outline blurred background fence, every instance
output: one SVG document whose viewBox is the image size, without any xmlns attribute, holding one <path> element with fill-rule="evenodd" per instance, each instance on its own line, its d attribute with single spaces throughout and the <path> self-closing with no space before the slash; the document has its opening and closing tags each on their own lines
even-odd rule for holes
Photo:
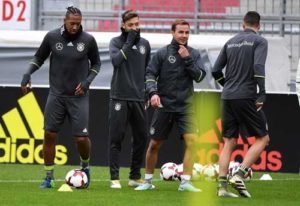
<svg viewBox="0 0 300 206">
<path fill-rule="evenodd" d="M 61 24 L 67 5 L 73 5 L 79 7 L 82 11 L 84 16 L 83 23 L 84 28 L 88 31 L 115 32 L 119 30 L 121 24 L 120 17 L 124 10 L 133 9 L 139 12 L 141 19 L 141 26 L 144 32 L 166 33 L 170 31 L 170 23 L 177 18 L 183 18 L 187 20 L 191 23 L 191 29 L 193 34 L 206 33 L 210 35 L 223 33 L 234 34 L 242 29 L 242 20 L 243 16 L 247 11 L 252 10 L 258 11 L 262 17 L 261 33 L 264 35 L 279 36 L 284 38 L 290 51 L 291 68 L 289 68 L 291 73 L 291 91 L 295 90 L 295 84 L 296 74 L 300 52 L 299 44 L 300 40 L 300 0 L 183 0 L 84 0 L 43 0 L 35 1 L 36 20 L 35 29 L 44 30 L 52 29 Z"/>
</svg>

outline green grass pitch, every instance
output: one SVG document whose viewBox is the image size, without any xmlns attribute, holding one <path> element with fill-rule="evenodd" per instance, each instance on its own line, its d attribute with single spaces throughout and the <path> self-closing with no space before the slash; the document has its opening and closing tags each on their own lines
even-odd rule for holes
<svg viewBox="0 0 300 206">
<path fill-rule="evenodd" d="M 108 167 L 91 167 L 92 182 L 89 189 L 73 189 L 73 192 L 57 192 L 58 188 L 62 185 L 65 174 L 71 169 L 78 168 L 75 166 L 55 166 L 56 189 L 39 189 L 44 173 L 43 166 L 39 165 L 0 164 L 0 205 L 15 205 L 19 206 L 30 205 L 60 205 L 65 206 L 69 205 L 102 206 L 127 206 L 139 205 L 144 206 L 150 205 L 157 206 L 198 206 L 196 205 L 207 206 L 247 205 L 256 206 L 300 206 L 300 174 L 292 174 L 270 173 L 273 179 L 272 181 L 260 181 L 258 180 L 262 173 L 254 172 L 254 178 L 246 185 L 252 195 L 252 199 L 238 198 L 232 199 L 226 198 L 226 199 L 216 197 L 216 182 L 198 181 L 193 183 L 203 190 L 203 192 L 194 194 L 177 191 L 179 181 L 168 182 L 159 180 L 159 170 L 156 171 L 154 184 L 156 188 L 150 191 L 135 191 L 127 186 L 128 168 L 121 168 L 121 179 L 122 189 L 110 189 L 109 182 Z"/>
</svg>

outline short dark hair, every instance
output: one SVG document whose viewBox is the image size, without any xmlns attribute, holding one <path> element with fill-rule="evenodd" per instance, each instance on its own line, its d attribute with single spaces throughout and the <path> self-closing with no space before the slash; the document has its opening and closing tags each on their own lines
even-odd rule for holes
<svg viewBox="0 0 300 206">
<path fill-rule="evenodd" d="M 188 25 L 190 27 L 189 23 L 185 20 L 183 19 L 177 19 L 172 23 L 171 28 L 171 30 L 175 32 L 177 24 L 178 25 Z"/>
<path fill-rule="evenodd" d="M 245 15 L 243 21 L 244 19 L 244 23 L 247 25 L 252 26 L 258 26 L 260 23 L 260 16 L 258 12 L 254 11 L 248 11 Z"/>
<path fill-rule="evenodd" d="M 124 23 L 129 20 L 136 17 L 140 18 L 139 17 L 139 16 L 137 12 L 133 10 L 129 10 L 125 11 L 122 15 L 122 22 Z"/>
<path fill-rule="evenodd" d="M 65 17 L 69 17 L 70 14 L 75 15 L 83 16 L 82 15 L 82 14 L 80 10 L 80 9 L 77 8 L 72 6 L 70 6 L 66 8 L 67 10 L 65 16 Z"/>
</svg>

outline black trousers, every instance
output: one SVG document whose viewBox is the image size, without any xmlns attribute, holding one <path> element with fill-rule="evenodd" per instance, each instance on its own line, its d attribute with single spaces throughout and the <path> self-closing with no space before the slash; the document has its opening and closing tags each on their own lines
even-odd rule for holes
<svg viewBox="0 0 300 206">
<path fill-rule="evenodd" d="M 109 151 L 109 160 L 111 180 L 119 179 L 119 159 L 122 147 L 122 142 L 125 136 L 128 123 L 130 124 L 132 130 L 131 161 L 129 179 L 140 179 L 141 177 L 140 169 L 144 158 L 144 152 L 146 144 L 147 138 L 147 117 L 144 104 L 143 102 L 132 101 L 116 100 L 110 100 L 109 110 L 109 142 L 110 146 Z"/>
</svg>

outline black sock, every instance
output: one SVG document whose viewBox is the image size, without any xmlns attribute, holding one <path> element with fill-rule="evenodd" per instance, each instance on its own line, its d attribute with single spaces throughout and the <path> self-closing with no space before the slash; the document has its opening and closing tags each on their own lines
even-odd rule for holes
<svg viewBox="0 0 300 206">
<path fill-rule="evenodd" d="M 222 188 L 227 188 L 227 177 L 225 176 L 219 176 L 218 180 L 219 184 L 219 186 L 217 187 Z"/>
</svg>

